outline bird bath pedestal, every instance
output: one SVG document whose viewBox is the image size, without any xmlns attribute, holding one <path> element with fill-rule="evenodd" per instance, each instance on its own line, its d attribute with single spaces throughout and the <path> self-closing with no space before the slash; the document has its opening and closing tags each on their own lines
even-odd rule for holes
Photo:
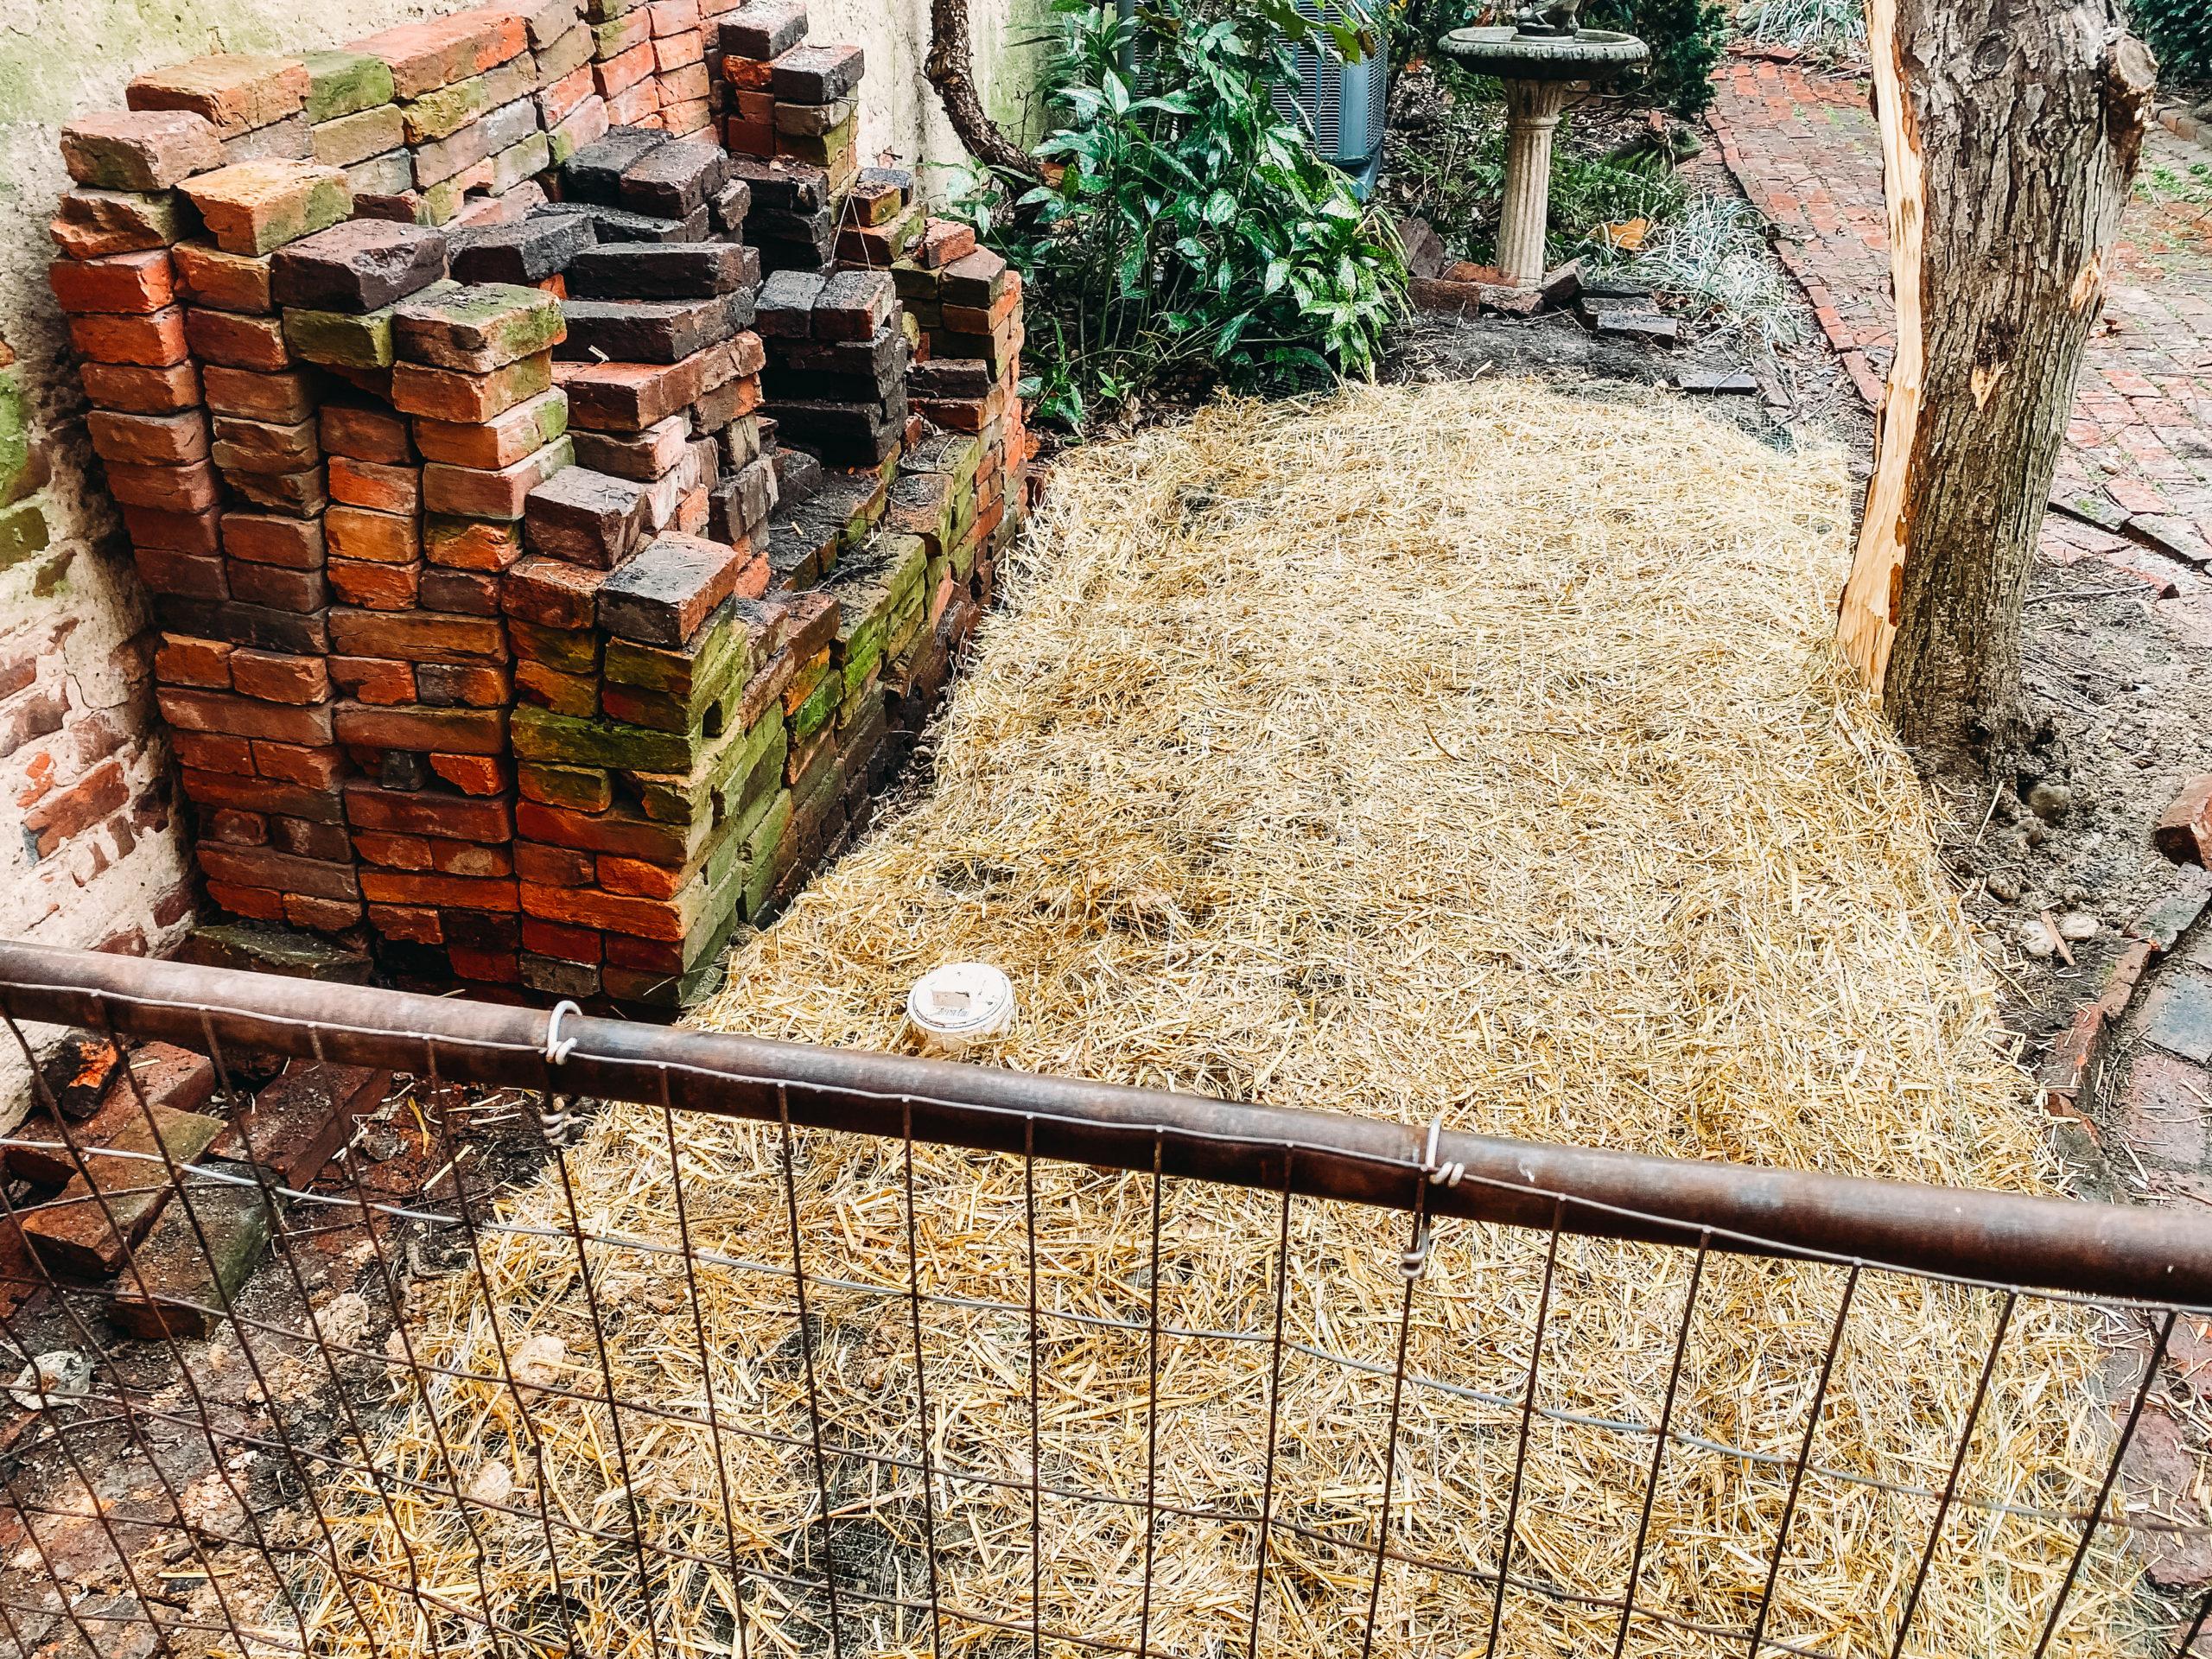
<svg viewBox="0 0 2212 1659">
<path fill-rule="evenodd" d="M 1649 48 L 1637 37 L 1612 31 L 1560 27 L 1525 20 L 1519 25 L 1463 29 L 1444 35 L 1437 49 L 1477 73 L 1497 77 L 1503 83 L 1508 116 L 1508 146 L 1497 264 L 1514 289 L 1534 289 L 1543 277 L 1553 138 L 1567 94 L 1574 84 L 1606 79 L 1647 60 Z"/>
</svg>

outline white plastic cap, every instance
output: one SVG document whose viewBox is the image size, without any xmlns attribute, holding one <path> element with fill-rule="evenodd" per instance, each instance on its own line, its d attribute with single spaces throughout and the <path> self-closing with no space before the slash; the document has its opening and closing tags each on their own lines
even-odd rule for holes
<svg viewBox="0 0 2212 1659">
<path fill-rule="evenodd" d="M 1010 980 L 1001 969 L 986 963 L 965 963 L 942 966 L 924 976 L 911 989 L 906 1004 L 908 1020 L 930 1047 L 946 1053 L 957 1053 L 978 1042 L 999 1035 L 1011 1027 L 1014 1011 L 1014 992 Z"/>
</svg>

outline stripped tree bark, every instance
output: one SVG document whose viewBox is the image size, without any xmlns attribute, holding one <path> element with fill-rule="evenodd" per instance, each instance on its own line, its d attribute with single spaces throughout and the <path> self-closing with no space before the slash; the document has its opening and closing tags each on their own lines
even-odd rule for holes
<svg viewBox="0 0 2212 1659">
<path fill-rule="evenodd" d="M 938 94 L 950 124 L 968 153 L 995 173 L 1036 183 L 1044 178 L 1039 163 L 1008 137 L 983 108 L 974 81 L 972 39 L 968 0 L 931 0 L 931 47 L 925 63 L 925 74 Z"/>
<path fill-rule="evenodd" d="M 2038 531 L 2067 425 L 2079 359 L 2104 302 L 2107 265 L 2149 118 L 2155 64 L 2126 30 L 2115 0 L 1868 0 L 1869 47 L 1884 158 L 1897 335 L 1853 569 L 1841 596 L 1838 643 L 1924 766 L 2002 773 L 2020 763 L 2031 728 L 2021 680 L 2021 616 Z"/>
</svg>

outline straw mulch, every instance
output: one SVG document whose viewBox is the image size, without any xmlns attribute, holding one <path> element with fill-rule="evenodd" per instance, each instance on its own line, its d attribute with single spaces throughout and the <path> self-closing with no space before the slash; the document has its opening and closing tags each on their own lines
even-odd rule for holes
<svg viewBox="0 0 2212 1659">
<path fill-rule="evenodd" d="M 2050 1174 L 1978 957 L 1937 867 L 1915 779 L 1824 654 L 1849 517 L 1840 457 L 1778 454 L 1667 400 L 1598 404 L 1517 383 L 1355 390 L 1316 406 L 1238 404 L 1066 459 L 944 725 L 928 795 L 827 872 L 779 925 L 741 947 L 702 1025 L 835 1044 L 899 1046 L 906 987 L 943 961 L 995 961 L 1019 988 L 1020 1026 L 986 1062 L 1646 1151 L 2035 1191 Z M 1159 1501 L 1210 1514 L 1144 1525 L 1128 1505 L 1046 1496 L 1033 1554 L 1025 1189 L 1019 1160 L 916 1151 L 918 1284 L 920 1318 L 941 1619 L 868 1598 L 929 1599 L 921 1485 L 918 1433 L 901 1147 L 802 1135 L 795 1185 L 807 1270 L 863 1287 L 811 1287 L 803 1345 L 786 1277 L 710 1265 L 699 1276 L 734 1546 L 705 1428 L 625 1412 L 627 1489 L 605 1411 L 531 1395 L 542 1468 L 505 1389 L 443 1382 L 406 1402 L 382 1458 L 432 1487 L 485 1482 L 577 1521 L 702 1557 L 650 1572 L 663 1654 L 828 1652 L 822 1541 L 805 1365 L 818 1375 L 843 1653 L 1027 1653 L 1035 1570 L 1045 1651 L 1076 1654 L 1055 1630 L 1202 1659 L 1251 1645 L 1255 1525 L 1268 1460 L 1268 1344 L 1190 1334 L 1271 1330 L 1278 1201 L 1170 1183 L 1154 1275 L 1149 1181 L 1077 1168 L 1037 1171 L 1039 1473 L 1052 1487 Z M 1304 1204 L 1294 1211 L 1261 1652 L 1303 1659 L 1482 1654 L 1493 1616 L 1492 1570 L 1509 1503 L 1546 1240 L 1447 1225 L 1413 1298 L 1390 1547 L 1445 1567 L 1374 1566 L 1406 1218 Z M 1496 1651 L 1562 1657 L 1611 1651 L 1626 1580 L 1691 1265 L 1688 1253 L 1567 1240 L 1560 1245 L 1516 1530 L 1512 1592 Z M 1934 1504 L 1872 1483 L 1942 1487 L 1999 1299 L 1870 1272 L 1861 1278 L 1815 1431 L 1766 1634 L 1815 1653 L 1886 1655 Z M 1728 1629 L 1754 1618 L 1846 1274 L 1715 1256 L 1705 1265 L 1662 1470 L 1636 1595 L 1640 1610 Z M 473 1607 L 487 1590 L 501 1623 L 607 1656 L 654 1652 L 633 1557 L 618 1545 L 563 1536 L 556 1599 L 539 1524 L 417 1494 L 398 1499 L 406 1548 L 370 1504 L 341 1530 L 357 1560 Z M 2094 1313 L 2025 1302 L 2014 1316 L 1961 1490 L 2028 1510 L 2088 1503 L 2109 1447 Z M 2078 1529 L 1967 1503 L 1945 1528 L 1905 1650 L 1942 1656 L 2032 1651 Z M 696 1414 L 707 1396 L 681 1269 L 672 1259 L 594 1245 L 591 1268 L 622 1396 Z M 778 1132 L 700 1121 L 679 1128 L 696 1243 L 773 1268 L 791 1260 Z M 556 1356 L 567 1387 L 602 1386 L 570 1243 L 486 1239 L 499 1340 Z M 677 1236 L 659 1112 L 613 1108 L 569 1156 L 585 1229 L 663 1243 Z M 2053 1654 L 2134 1652 L 2133 1570 L 2108 1531 L 2086 1565 Z M 418 1352 L 496 1372 L 493 1311 L 465 1274 L 430 1285 Z M 1639 1617 L 1629 1654 L 1736 1653 L 1744 1642 Z M 407 1597 L 356 1586 L 384 1641 L 424 1638 Z M 559 1186 L 546 1181 L 507 1205 L 511 1219 L 560 1224 Z M 1147 1306 L 1158 1299 L 1157 1436 L 1147 1458 Z M 334 1592 L 320 1620 L 332 1652 L 365 1650 Z M 483 1650 L 481 1630 L 438 1619 L 447 1649 Z"/>
</svg>

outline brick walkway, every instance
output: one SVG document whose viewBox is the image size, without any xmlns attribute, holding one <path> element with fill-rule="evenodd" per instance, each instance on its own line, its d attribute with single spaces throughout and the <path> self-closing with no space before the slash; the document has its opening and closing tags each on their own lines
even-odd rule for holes
<svg viewBox="0 0 2212 1659">
<path fill-rule="evenodd" d="M 2103 324 L 2088 345 L 2041 550 L 2058 564 L 2096 558 L 2146 582 L 2157 610 L 2183 641 L 2212 647 L 2212 207 L 2137 199 L 2126 215 Z M 1712 123 L 1727 168 L 1777 232 L 1777 251 L 1810 297 L 1828 340 L 1870 405 L 1878 404 L 1894 343 L 1879 149 L 1864 79 L 1734 58 L 1723 66 Z M 2097 1143 L 2098 1195 L 2140 1203 L 2212 1209 L 2212 922 L 2199 920 L 2212 880 L 2181 880 L 2166 904 L 2167 922 L 2122 958 L 2104 1003 L 2113 1020 L 2091 1075 L 2074 1074 L 2091 1116 L 2075 1119 Z M 2145 1412 L 2126 1472 L 2129 1507 L 2195 1524 L 2212 1517 L 2212 1322 L 2184 1318 L 2176 1328 L 2158 1410 Z M 2212 1533 L 2150 1534 L 2142 1552 L 2152 1581 L 2177 1597 L 2212 1583 Z M 2181 174 L 2206 153 L 2162 128 L 2150 134 L 2145 166 Z M 2063 1071 L 2094 1007 L 2085 1007 L 2044 1068 Z M 2046 1098 L 2062 1116 L 2072 1114 L 2069 1092 Z M 2121 1352 L 2147 1348 L 2142 1332 Z"/>
<path fill-rule="evenodd" d="M 2130 209 L 2101 332 L 2090 343 L 2056 499 L 2091 499 L 2080 526 L 2058 528 L 2053 557 L 2117 554 L 2110 531 L 2147 550 L 2196 563 L 2212 559 L 2212 209 L 2138 202 Z M 1778 232 L 1777 251 L 1808 293 L 1827 337 L 1870 404 L 1875 404 L 1895 345 L 1878 143 L 1862 78 L 1809 73 L 1802 67 L 1732 58 L 1724 64 L 1712 121 L 1730 173 Z M 2183 168 L 2203 153 L 2161 129 L 2151 134 L 2146 165 Z M 2212 596 L 2183 610 L 2212 644 Z M 2186 569 L 2164 573 L 2181 598 L 2208 587 Z"/>
</svg>

